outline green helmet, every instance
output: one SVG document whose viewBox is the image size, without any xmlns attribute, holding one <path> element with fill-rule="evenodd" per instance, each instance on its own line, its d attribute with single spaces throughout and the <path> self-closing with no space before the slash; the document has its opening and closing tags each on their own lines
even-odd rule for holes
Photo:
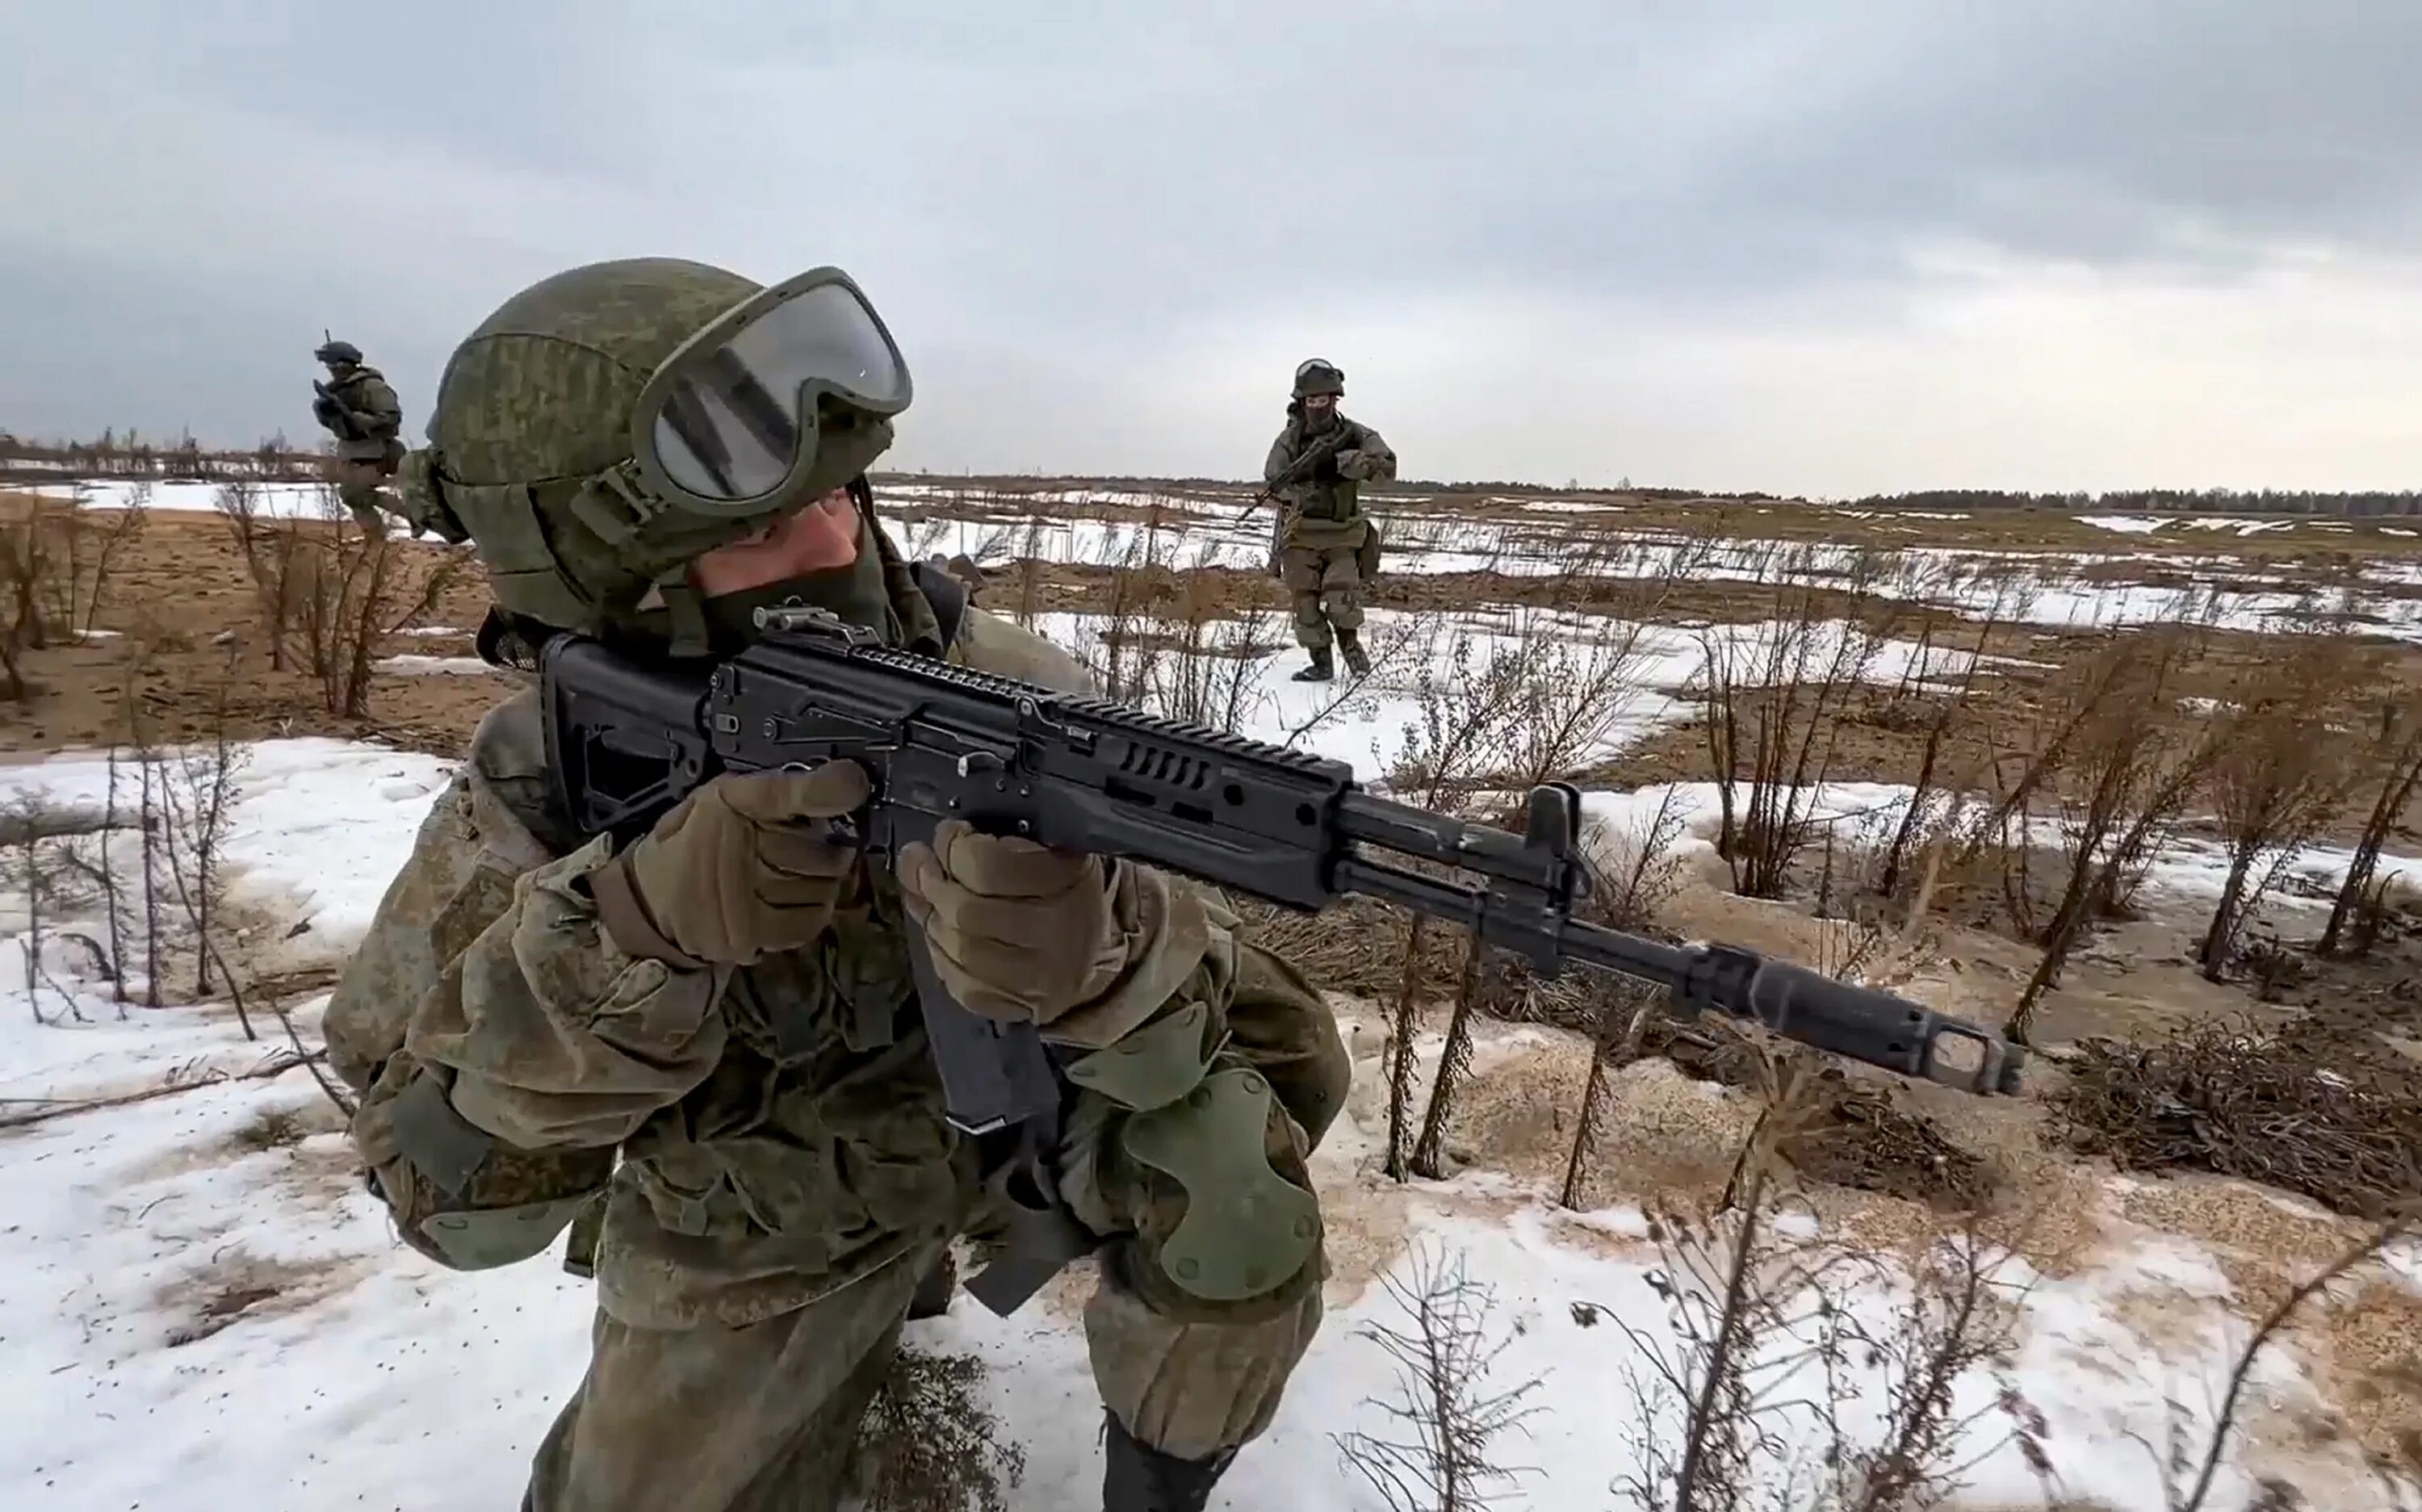
<svg viewBox="0 0 2422 1512">
<path fill-rule="evenodd" d="M 363 355 L 359 348 L 348 341 L 331 339 L 315 350 L 315 360 L 325 365 L 346 364 L 358 365 L 363 361 Z"/>
<path fill-rule="evenodd" d="M 828 385 L 751 388 L 741 422 L 760 429 L 736 442 L 762 465 L 768 407 L 797 465 L 758 468 L 759 497 L 699 498 L 683 481 L 708 476 L 672 436 L 703 435 L 689 444 L 728 453 L 734 435 L 715 433 L 715 422 L 731 420 L 708 385 L 755 358 L 732 332 L 793 296 L 720 269 L 681 260 L 639 259 L 589 264 L 546 278 L 509 299 L 455 349 L 445 369 L 427 428 L 429 446 L 405 459 L 401 514 L 452 541 L 474 543 L 499 610 L 560 630 L 671 633 L 667 607 L 639 606 L 651 594 L 694 606 L 684 570 L 688 562 L 861 476 L 893 440 L 888 415 L 905 407 L 906 371 L 862 296 L 832 269 L 795 281 L 823 295 L 842 285 L 897 368 L 896 383 L 873 408 Z M 798 298 L 789 308 L 805 312 L 847 301 Z M 852 329 L 861 345 L 844 355 L 856 362 L 873 338 Z M 808 360 L 836 362 L 832 352 L 819 349 Z"/>
<path fill-rule="evenodd" d="M 1345 378 L 1343 370 L 1326 359 L 1314 357 L 1300 364 L 1295 374 L 1293 397 L 1298 400 L 1312 394 L 1329 394 L 1342 396 L 1345 391 Z"/>
</svg>

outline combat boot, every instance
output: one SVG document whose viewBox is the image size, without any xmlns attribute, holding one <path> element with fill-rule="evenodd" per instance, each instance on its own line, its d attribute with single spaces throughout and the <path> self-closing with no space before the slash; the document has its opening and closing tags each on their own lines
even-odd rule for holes
<svg viewBox="0 0 2422 1512">
<path fill-rule="evenodd" d="M 1292 681 L 1307 683 L 1331 681 L 1334 673 L 1331 650 L 1326 646 L 1309 649 L 1310 664 L 1293 675 Z"/>
<path fill-rule="evenodd" d="M 1358 678 L 1367 676 L 1370 670 L 1370 661 L 1360 642 L 1358 632 L 1351 630 L 1339 630 L 1338 635 L 1338 648 L 1351 672 Z"/>
<path fill-rule="evenodd" d="M 1104 1512 L 1204 1512 L 1210 1493 L 1235 1458 L 1233 1447 L 1202 1460 L 1180 1459 L 1140 1443 L 1126 1431 L 1114 1414 L 1107 1413 L 1106 1467 L 1103 1492 Z"/>
</svg>

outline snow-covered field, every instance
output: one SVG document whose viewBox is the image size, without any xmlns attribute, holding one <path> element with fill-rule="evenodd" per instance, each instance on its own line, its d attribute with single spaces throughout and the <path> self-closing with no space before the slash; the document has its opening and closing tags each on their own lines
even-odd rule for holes
<svg viewBox="0 0 2422 1512">
<path fill-rule="evenodd" d="M 1959 546 L 1820 544 L 1747 538 L 1695 540 L 1668 529 L 1625 528 L 1619 512 L 1568 501 L 1490 497 L 1491 515 L 1457 518 L 1383 495 L 1372 498 L 1388 539 L 1384 572 L 1405 575 L 1490 573 L 1535 578 L 1575 574 L 1691 583 L 1815 580 L 1979 616 L 2059 627 L 2126 625 L 2178 619 L 2209 606 L 2219 626 L 2259 631 L 2313 606 L 2286 580 L 2251 581 L 2242 560 L 2223 555 L 2179 553 L 2152 558 L 2099 552 L 2025 552 Z M 925 514 L 893 528 L 913 555 L 962 555 L 991 565 L 1028 556 L 1072 563 L 1265 570 L 1270 525 L 1266 508 L 1241 521 L 1235 497 L 1082 488 L 986 493 L 936 482 L 889 482 L 884 493 Z M 2380 634 L 2422 642 L 2422 564 L 2377 562 L 2351 589 L 2332 589 L 2323 603 L 2373 615 Z M 79 496 L 87 508 L 216 509 L 217 484 L 198 481 L 111 481 L 40 488 Z M 2325 522 L 2111 515 L 2078 518 L 2117 532 L 2144 534 L 2164 529 L 2242 534 Z M 334 507 L 322 484 L 258 484 L 255 507 L 269 515 L 322 515 Z M 2091 575 L 2125 565 L 2162 569 L 2162 583 L 2115 583 Z M 1956 520 L 1951 512 L 1848 511 L 1846 517 Z M 1104 509 L 1152 514 L 1148 522 L 1100 517 Z"/>
<path fill-rule="evenodd" d="M 274 1071 L 287 1040 L 273 1018 L 248 1042 L 225 1004 L 189 1001 L 191 966 L 180 968 L 158 1011 L 118 1003 L 83 937 L 106 937 L 89 901 L 52 912 L 39 957 L 29 954 L 24 892 L 0 857 L 0 1379 L 15 1404 L 0 1435 L 0 1508 L 512 1506 L 533 1445 L 583 1370 L 590 1289 L 545 1259 L 485 1275 L 446 1273 L 396 1243 L 307 1073 Z M 1359 1099 L 1316 1164 L 1327 1202 L 1379 1251 L 1339 1268 L 1328 1323 L 1266 1440 L 1244 1456 L 1214 1505 L 1376 1512 L 1384 1504 L 1339 1458 L 1335 1435 L 1384 1431 L 1390 1364 L 1362 1331 L 1397 1315 L 1381 1279 L 1405 1276 L 1415 1251 L 1456 1255 L 1496 1292 L 1502 1385 L 1543 1377 L 1542 1411 L 1506 1448 L 1506 1460 L 1533 1468 L 1502 1505 L 1581 1512 L 1627 1504 L 1611 1487 L 1637 1470 L 1631 1379 L 1647 1362 L 1592 1307 L 1669 1340 L 1644 1215 L 1629 1206 L 1572 1215 L 1487 1172 L 1397 1189 L 1376 1176 L 1375 1060 L 1361 1063 Z M 2063 1495 L 2122 1509 L 2162 1504 L 2155 1457 L 2173 1398 L 2200 1422 L 2244 1330 L 2222 1252 L 2117 1218 L 2118 1182 L 2093 1266 L 2054 1275 L 2006 1265 L 2021 1326 L 2006 1377 L 2043 1414 Z M 1256 738 L 1320 752 L 1377 780 L 1404 755 L 1424 718 L 1423 686 L 1476 677 L 1499 654 L 1552 645 L 1578 667 L 1619 665 L 1626 687 L 1576 758 L 1612 755 L 1675 719 L 1711 654 L 1754 668 L 1772 647 L 1776 625 L 1637 623 L 1573 611 L 1487 605 L 1451 615 L 1373 612 L 1363 637 L 1380 664 L 1364 684 L 1301 685 L 1284 614 L 1219 622 L 1212 634 L 1241 655 L 1232 685 L 1211 691 Z M 285 967 L 342 962 L 451 770 L 444 760 L 338 740 L 276 740 L 247 748 L 227 845 L 249 955 Z M 1919 546 L 1897 554 L 1878 591 L 2052 626 L 2172 617 L 2218 586 L 2223 622 L 2256 627 L 2297 606 L 2296 593 L 2208 555 L 2023 554 Z M 1619 508 L 1504 497 L 1468 520 L 1409 512 L 1392 527 L 1389 572 L 1601 573 L 1696 582 L 1771 580 L 1780 554 L 1837 576 L 1859 568 L 1855 550 L 1626 529 Z M 887 490 L 936 512 L 898 531 L 915 552 L 1261 569 L 1268 519 L 1235 521 L 1235 500 L 1082 489 L 996 497 L 957 518 L 948 485 L 906 482 Z M 1000 1321 L 962 1297 L 949 1317 L 912 1329 L 916 1343 L 982 1356 L 1001 1429 L 1029 1454 L 1019 1512 L 1093 1505 L 1100 1468 L 1082 1335 L 1063 1297 Z M 1612 836 L 1664 807 L 1683 824 L 1682 852 L 1709 854 L 1719 813 L 1709 783 L 1587 795 L 1584 812 Z M 2257 1435 L 2254 1469 L 2290 1472 L 2315 1507 L 2369 1506 L 2351 1448 Z M 110 798 L 107 765 L 74 754 L 0 768 L 0 802 L 39 791 L 52 806 L 98 810 Z M 1962 1508 L 2044 1505 L 2043 1488 L 1987 1413 Z M 1888 829 L 1911 796 L 1903 786 L 1839 782 L 1810 795 L 1815 813 L 1843 835 Z M 2182 837 L 2154 865 L 2147 890 L 2187 909 L 2218 892 L 2226 865 L 2208 843 Z M 1862 678 L 1887 686 L 1958 679 L 1966 655 L 1886 638 L 1864 656 Z M 2257 1408 L 2273 1415 L 2321 1410 L 2302 1359 L 2274 1354 L 2256 1376 Z M 212 484 L 87 488 L 90 508 L 214 509 Z M 2317 847 L 2296 858 L 2275 910 L 2303 909 L 2346 868 L 2344 852 Z M 1112 654 L 1103 616 L 1047 613 L 1034 628 L 1096 666 Z M 2255 522 L 2101 516 L 2087 523 L 2136 534 L 2233 528 Z M 1875 1319 L 1907 1293 L 1888 1268 L 1836 1300 Z M 2123 560 L 2171 569 L 2193 586 L 2098 583 L 2088 570 Z M 270 485 L 259 496 L 266 513 L 321 513 L 319 487 Z M 484 672 L 476 660 L 402 653 L 382 669 L 435 675 Z M 2422 640 L 2422 598 L 2374 600 L 2387 632 Z M 1806 664 L 1824 665 L 1852 628 L 1818 625 Z M 1963 1383 L 1960 1411 L 1989 1404 L 2002 1382 L 1986 1373 Z M 2212 1511 L 2248 1506 L 2252 1484 L 2231 1469 Z M 62 1114 L 63 1104 L 154 1091 L 177 1081 L 173 1094 Z M 1872 1427 L 1881 1383 L 1867 1376 L 1850 1425 Z M 1084 510 L 1160 510 L 1157 531 Z M 2422 583 L 2412 568 L 2381 566 L 2376 584 Z M 294 1008 L 308 1045 L 324 998 Z"/>
<path fill-rule="evenodd" d="M 119 1007 L 83 951 L 45 950 L 42 986 L 28 990 L 22 895 L 0 900 L 0 1117 L 223 1073 L 231 1079 L 0 1132 L 0 1377 L 13 1404 L 0 1443 L 0 1504 L 19 1509 L 513 1505 L 530 1450 L 583 1368 L 589 1290 L 545 1258 L 497 1273 L 448 1274 L 395 1243 L 306 1073 L 242 1080 L 283 1042 L 245 1043 L 221 1006 Z M 1644 1364 L 1596 1307 L 1659 1339 L 1668 1336 L 1642 1213 L 1627 1207 L 1573 1216 L 1485 1173 L 1396 1190 L 1374 1177 L 1369 1062 L 1359 1069 L 1366 1101 L 1333 1134 L 1318 1164 L 1328 1202 L 1371 1232 L 1403 1235 L 1376 1259 L 1383 1275 L 1401 1274 L 1414 1250 L 1456 1255 L 1496 1293 L 1502 1385 L 1544 1377 L 1543 1411 L 1505 1458 L 1534 1469 L 1507 1505 L 1580 1512 L 1618 1504 L 1608 1487 L 1635 1467 L 1629 1376 Z M 2068 1493 L 2125 1508 L 2158 1504 L 2154 1464 L 2130 1436 L 2158 1440 L 2169 1396 L 2220 1377 L 2241 1331 L 2221 1304 L 2233 1289 L 2213 1253 L 2171 1236 L 2120 1230 L 2095 1269 L 2056 1277 L 2005 1268 L 2023 1325 L 2008 1378 L 2047 1417 L 2047 1445 Z M 228 845 L 244 904 L 290 953 L 338 961 L 361 930 L 448 767 L 427 756 L 307 739 L 250 747 Z M 1331 1284 L 1332 1314 L 1268 1438 L 1243 1457 L 1216 1504 L 1371 1512 L 1382 1505 L 1340 1460 L 1331 1435 L 1387 1428 L 1374 1401 L 1392 1389 L 1388 1361 L 1360 1330 L 1396 1317 L 1385 1288 L 1348 1269 Z M 962 1297 L 949 1317 L 912 1331 L 920 1344 L 977 1353 L 992 1367 L 984 1393 L 1030 1462 L 1018 1509 L 1088 1506 L 1100 1474 L 1082 1336 L 1068 1308 L 1046 1299 L 1004 1322 Z M 106 796 L 107 768 L 86 758 L 0 767 L 0 800 L 37 791 L 56 806 L 96 805 Z M 1976 1432 L 1971 1506 L 2037 1504 L 2036 1478 L 1989 1417 Z M 2313 1389 L 2284 1353 L 2257 1376 L 2265 1409 L 2315 1407 Z M 1817 797 L 1826 813 L 1877 811 L 1906 794 L 1846 784 Z M 2346 1457 L 2320 1450 L 2299 1470 L 2308 1495 L 2352 1485 Z M 1838 1300 L 1880 1319 L 1903 1285 L 1885 1273 Z M 2157 1284 L 2190 1313 L 2153 1328 L 2129 1301 Z M 1593 798 L 1594 814 L 1614 820 L 1657 799 L 1649 793 Z M 1984 1374 L 1962 1384 L 1962 1410 L 1989 1403 L 2000 1383 Z M 2244 1506 L 2248 1483 L 2232 1472 L 2215 1507 Z M 294 1118 L 288 1143 L 257 1137 L 274 1114 Z M 71 910 L 47 927 L 99 935 L 98 923 Z M 1872 1378 L 1851 1424 L 1870 1424 L 1881 1394 Z M 1706 794 L 1683 792 L 1694 829 L 1706 828 Z M 322 1002 L 295 1016 L 307 1043 Z"/>
</svg>

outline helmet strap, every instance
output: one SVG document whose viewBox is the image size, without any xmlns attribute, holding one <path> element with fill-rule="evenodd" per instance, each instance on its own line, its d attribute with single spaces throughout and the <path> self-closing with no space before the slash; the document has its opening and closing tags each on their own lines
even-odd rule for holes
<svg viewBox="0 0 2422 1512">
<path fill-rule="evenodd" d="M 676 658 L 698 658 L 711 654 L 712 643 L 701 597 L 687 577 L 685 565 L 672 567 L 655 579 L 654 586 L 663 600 L 669 623 L 669 654 Z"/>
<path fill-rule="evenodd" d="M 571 512 L 606 543 L 616 546 L 630 539 L 636 531 L 664 511 L 665 506 L 648 496 L 638 483 L 636 463 L 627 459 L 591 477 L 571 502 Z"/>
</svg>

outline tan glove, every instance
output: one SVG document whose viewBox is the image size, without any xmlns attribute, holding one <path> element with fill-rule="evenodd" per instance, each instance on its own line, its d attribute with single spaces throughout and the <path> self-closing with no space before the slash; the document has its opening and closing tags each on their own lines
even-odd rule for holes
<svg viewBox="0 0 2422 1512">
<path fill-rule="evenodd" d="M 987 1017 L 1046 1025 L 1108 994 L 1127 965 L 1128 942 L 1112 904 L 1107 865 L 1101 857 L 1058 851 L 1022 839 L 982 835 L 962 820 L 938 825 L 932 843 L 903 846 L 898 865 L 905 911 L 924 929 L 941 982 L 965 1008 Z"/>
<path fill-rule="evenodd" d="M 650 833 L 590 877 L 605 931 L 625 953 L 684 964 L 749 965 L 761 957 L 804 947 L 825 932 L 857 863 L 857 846 L 830 838 L 826 821 L 851 814 L 865 803 L 873 789 L 864 770 L 855 763 L 838 760 L 810 772 L 773 771 L 716 778 L 664 816 Z"/>
</svg>

